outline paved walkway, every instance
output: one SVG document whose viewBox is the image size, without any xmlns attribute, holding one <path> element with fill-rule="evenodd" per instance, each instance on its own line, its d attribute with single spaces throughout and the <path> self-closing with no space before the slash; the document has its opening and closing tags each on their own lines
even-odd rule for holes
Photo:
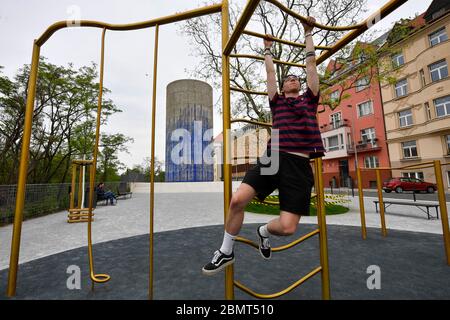
<svg viewBox="0 0 450 320">
<path fill-rule="evenodd" d="M 157 193 L 155 197 L 155 232 L 174 230 L 186 228 L 223 224 L 223 195 L 219 193 Z M 61 212 L 23 222 L 20 258 L 21 263 L 87 245 L 87 229 L 86 224 L 67 224 L 67 212 Z M 95 222 L 93 222 L 93 242 L 98 243 L 133 236 L 147 234 L 149 230 L 149 194 L 139 193 L 134 193 L 132 199 L 120 200 L 117 206 L 99 206 L 95 211 Z M 425 214 L 415 207 L 402 206 L 388 208 L 394 213 L 386 215 L 388 229 L 404 230 L 437 234 L 442 234 L 441 220 L 427 220 Z M 359 203 L 358 198 L 349 196 L 349 213 L 327 217 L 327 223 L 331 225 L 337 225 L 360 226 Z M 12 225 L 0 227 L 0 270 L 9 267 L 9 256 L 12 231 Z M 366 226 L 379 228 L 380 224 L 379 214 L 375 213 L 375 208 L 372 201 L 376 198 L 365 197 Z M 245 223 L 261 223 L 269 221 L 274 216 L 246 213 Z M 303 217 L 300 223 L 313 223 L 317 221 L 316 217 Z M 369 234 L 379 230 L 368 229 Z"/>
</svg>

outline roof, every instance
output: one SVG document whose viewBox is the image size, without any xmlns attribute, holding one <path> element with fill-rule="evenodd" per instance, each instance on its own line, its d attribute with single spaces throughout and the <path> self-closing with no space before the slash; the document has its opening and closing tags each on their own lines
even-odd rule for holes
<svg viewBox="0 0 450 320">
<path fill-rule="evenodd" d="M 446 13 L 450 11 L 450 2 L 447 0 L 434 0 L 430 5 L 424 15 L 424 19 L 428 22 L 438 18 Z"/>
</svg>

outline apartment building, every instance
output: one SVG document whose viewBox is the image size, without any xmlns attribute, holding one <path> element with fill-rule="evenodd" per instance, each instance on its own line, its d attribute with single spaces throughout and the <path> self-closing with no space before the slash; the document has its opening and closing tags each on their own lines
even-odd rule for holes
<svg viewBox="0 0 450 320">
<path fill-rule="evenodd" d="M 231 146 L 230 150 L 231 154 L 231 162 L 232 180 L 242 180 L 248 170 L 255 164 L 258 157 L 262 156 L 266 149 L 267 143 L 270 137 L 269 132 L 265 129 L 251 124 L 247 124 L 240 129 L 234 130 L 230 133 L 230 142 Z M 220 133 L 214 140 L 214 180 L 218 181 L 223 179 L 222 160 L 223 133 Z"/>
<path fill-rule="evenodd" d="M 330 61 L 327 68 L 332 74 L 330 80 L 335 84 L 328 89 L 329 97 L 322 96 L 322 100 L 335 101 L 339 104 L 332 110 L 329 106 L 319 105 L 318 118 L 321 134 L 326 151 L 323 161 L 323 178 L 325 187 L 357 187 L 356 167 L 363 168 L 389 167 L 389 158 L 385 136 L 385 130 L 383 118 L 383 110 L 380 88 L 377 78 L 377 66 L 372 66 L 367 74 L 357 73 L 359 63 L 367 63 L 362 59 L 356 59 L 350 58 L 351 61 L 344 66 L 334 60 Z M 363 188 L 376 188 L 376 174 L 374 170 L 364 171 L 362 183 Z M 390 178 L 390 172 L 382 171 L 382 180 Z M 359 46 L 369 44 L 359 43 Z M 352 52 L 351 57 L 355 56 Z"/>
<path fill-rule="evenodd" d="M 442 163 L 450 162 L 450 79 L 448 75 L 448 65 L 450 61 L 450 2 L 435 0 L 430 6 L 426 12 L 412 20 L 394 26 L 391 35 L 384 45 L 389 47 L 391 53 L 380 59 L 382 65 L 392 64 L 389 72 L 393 77 L 393 81 L 386 81 L 381 84 L 381 93 L 384 109 L 384 116 L 391 167 L 399 167 L 423 163 L 439 159 Z M 403 176 L 419 178 L 429 182 L 436 182 L 433 168 L 411 170 L 396 170 L 392 171 L 392 176 Z M 444 187 L 450 188 L 450 166 L 443 166 Z M 394 38 L 399 30 L 407 33 L 399 39 Z"/>
</svg>

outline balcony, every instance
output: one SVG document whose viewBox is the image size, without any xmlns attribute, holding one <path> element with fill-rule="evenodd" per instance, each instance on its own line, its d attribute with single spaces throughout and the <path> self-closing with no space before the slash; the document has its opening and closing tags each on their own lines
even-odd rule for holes
<svg viewBox="0 0 450 320">
<path fill-rule="evenodd" d="M 320 128 L 321 133 L 332 131 L 343 127 L 349 127 L 348 119 L 344 119 L 336 122 L 331 122 L 328 124 L 321 125 Z"/>
<path fill-rule="evenodd" d="M 378 139 L 376 138 L 374 139 L 370 139 L 362 141 L 358 141 L 356 145 L 356 152 L 358 153 L 381 150 L 381 146 L 377 145 Z M 354 154 L 355 152 L 355 147 L 352 143 L 351 145 L 347 145 L 347 148 L 348 154 Z"/>
</svg>

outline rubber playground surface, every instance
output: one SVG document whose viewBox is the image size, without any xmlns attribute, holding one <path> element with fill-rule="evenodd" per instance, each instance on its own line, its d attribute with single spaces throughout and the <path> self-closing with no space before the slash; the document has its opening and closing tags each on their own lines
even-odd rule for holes
<svg viewBox="0 0 450 320">
<path fill-rule="evenodd" d="M 362 241 L 360 227 L 351 226 L 328 225 L 329 261 L 332 299 L 450 299 L 450 267 L 446 265 L 442 239 L 443 235 L 408 231 L 388 230 L 388 237 L 383 237 L 378 230 L 368 229 L 368 238 Z M 18 276 L 16 299 L 147 299 L 149 262 L 149 236 L 144 234 L 94 244 L 95 272 L 110 274 L 110 282 L 95 285 L 95 290 L 91 290 L 86 246 L 29 261 L 20 265 Z M 223 225 L 213 225 L 160 232 L 156 233 L 154 239 L 155 272 L 154 289 L 154 299 L 180 299 L 185 300 L 224 299 L 224 272 L 211 276 L 203 276 L 200 269 L 211 257 L 213 252 L 221 241 Z M 262 259 L 256 250 L 238 242 L 235 250 L 236 260 L 234 270 L 235 279 L 258 293 L 268 294 L 283 290 L 309 272 L 320 265 L 317 235 L 290 250 L 273 254 L 272 259 L 268 261 Z M 279 299 L 290 299 L 315 300 L 321 299 L 321 280 L 319 274 Z M 273 237 L 272 246 L 278 246 L 287 243 L 315 229 L 314 224 L 302 224 L 295 235 L 285 238 Z M 70 275 L 66 271 L 70 265 L 79 266 L 81 271 L 81 289 L 68 289 L 67 282 Z M 245 224 L 240 235 L 256 241 L 255 231 L 257 223 Z M 379 268 L 379 288 L 369 289 L 374 266 Z M 5 293 L 7 281 L 7 269 L 0 270 L 0 290 Z M 235 288 L 235 299 L 254 299 L 246 294 Z"/>
</svg>

